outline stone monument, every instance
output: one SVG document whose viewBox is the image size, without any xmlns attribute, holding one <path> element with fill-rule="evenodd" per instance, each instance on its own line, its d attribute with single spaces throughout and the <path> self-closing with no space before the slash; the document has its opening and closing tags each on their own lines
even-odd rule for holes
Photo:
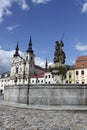
<svg viewBox="0 0 87 130">
<path fill-rule="evenodd" d="M 49 72 L 50 70 L 53 76 L 55 84 L 56 83 L 60 83 L 58 84 L 62 83 L 65 83 L 65 79 L 67 67 L 64 63 L 65 63 L 65 59 L 66 57 L 64 51 L 63 52 L 62 48 L 64 45 L 63 41 L 61 40 L 60 42 L 58 41 L 55 42 L 55 46 L 54 59 L 54 64 L 50 65 L 49 68 Z"/>
</svg>

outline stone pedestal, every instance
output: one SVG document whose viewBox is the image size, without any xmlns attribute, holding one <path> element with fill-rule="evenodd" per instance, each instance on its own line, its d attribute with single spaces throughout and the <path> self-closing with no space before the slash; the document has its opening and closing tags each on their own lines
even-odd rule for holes
<svg viewBox="0 0 87 130">
<path fill-rule="evenodd" d="M 53 76 L 54 83 L 60 83 L 58 84 L 65 83 L 65 77 L 67 68 L 65 64 L 55 63 L 54 64 L 49 66 L 49 72 L 50 70 Z"/>
</svg>

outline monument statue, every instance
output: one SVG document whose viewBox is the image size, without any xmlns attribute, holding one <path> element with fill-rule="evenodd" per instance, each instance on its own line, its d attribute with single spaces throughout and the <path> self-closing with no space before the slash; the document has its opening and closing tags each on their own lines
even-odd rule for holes
<svg viewBox="0 0 87 130">
<path fill-rule="evenodd" d="M 54 58 L 53 61 L 54 59 L 54 64 L 53 64 L 49 66 L 49 70 L 52 74 L 54 78 L 55 83 L 63 83 L 66 81 L 64 80 L 65 78 L 67 68 L 65 64 L 63 63 L 65 63 L 65 59 L 66 57 L 64 51 L 63 52 L 62 48 L 64 45 L 63 41 L 62 40 L 60 41 L 56 41 L 55 44 Z"/>
<path fill-rule="evenodd" d="M 60 62 L 58 63 L 63 64 L 65 63 L 65 59 L 66 57 L 64 51 L 63 52 L 62 48 L 64 45 L 65 44 L 61 41 L 62 42 L 57 41 L 55 42 L 55 46 L 54 59 L 54 63 Z"/>
</svg>

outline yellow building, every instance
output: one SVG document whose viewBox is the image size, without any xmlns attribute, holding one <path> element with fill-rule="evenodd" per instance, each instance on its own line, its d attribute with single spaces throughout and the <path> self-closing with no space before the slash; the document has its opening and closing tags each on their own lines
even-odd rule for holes
<svg viewBox="0 0 87 130">
<path fill-rule="evenodd" d="M 75 82 L 74 69 L 73 67 L 70 67 L 66 74 L 66 83 L 69 84 L 74 84 Z"/>
</svg>

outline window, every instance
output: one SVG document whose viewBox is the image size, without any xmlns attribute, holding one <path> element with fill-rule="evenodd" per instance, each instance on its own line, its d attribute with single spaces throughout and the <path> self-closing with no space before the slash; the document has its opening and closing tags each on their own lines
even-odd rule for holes
<svg viewBox="0 0 87 130">
<path fill-rule="evenodd" d="M 32 61 L 32 57 L 31 55 L 31 59 Z"/>
<path fill-rule="evenodd" d="M 69 78 L 70 80 L 72 76 L 70 75 L 72 74 L 69 74 Z"/>
<path fill-rule="evenodd" d="M 84 82 L 81 83 L 84 84 Z"/>
<path fill-rule="evenodd" d="M 76 75 L 79 75 L 79 73 L 80 72 L 76 71 Z"/>
<path fill-rule="evenodd" d="M 20 72 L 22 72 L 22 68 L 20 68 Z"/>
<path fill-rule="evenodd" d="M 47 78 L 47 75 L 45 75 L 45 78 Z"/>
<path fill-rule="evenodd" d="M 68 83 L 68 80 L 65 82 Z"/>
<path fill-rule="evenodd" d="M 79 82 L 76 82 L 76 84 L 79 84 Z"/>
<path fill-rule="evenodd" d="M 41 80 L 41 83 L 43 83 L 43 80 Z"/>
<path fill-rule="evenodd" d="M 71 81 L 68 82 L 71 84 Z"/>
<path fill-rule="evenodd" d="M 34 80 L 32 80 L 32 83 L 34 83 Z"/>
<path fill-rule="evenodd" d="M 84 70 L 83 71 L 82 69 L 81 74 L 84 75 Z"/>
<path fill-rule="evenodd" d="M 50 74 L 49 77 L 50 79 Z"/>
<path fill-rule="evenodd" d="M 16 73 L 18 73 L 18 66 L 16 69 Z"/>
<path fill-rule="evenodd" d="M 28 60 L 28 56 L 26 56 L 26 60 Z"/>
</svg>

